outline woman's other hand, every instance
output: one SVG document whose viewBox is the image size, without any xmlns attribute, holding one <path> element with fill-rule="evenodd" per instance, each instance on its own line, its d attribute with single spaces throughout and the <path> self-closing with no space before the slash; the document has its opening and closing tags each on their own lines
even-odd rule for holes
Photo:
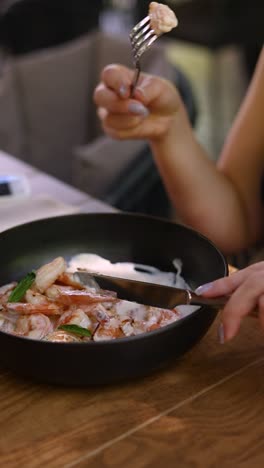
<svg viewBox="0 0 264 468">
<path fill-rule="evenodd" d="M 238 333 L 242 319 L 247 316 L 258 313 L 258 317 L 261 326 L 264 330 L 264 261 L 254 264 L 246 268 L 231 274 L 230 276 L 219 279 L 211 283 L 200 286 L 196 291 L 199 295 L 210 298 L 226 295 L 230 297 L 222 312 L 222 316 L 223 332 L 222 341 L 226 341 L 230 340 Z"/>
</svg>

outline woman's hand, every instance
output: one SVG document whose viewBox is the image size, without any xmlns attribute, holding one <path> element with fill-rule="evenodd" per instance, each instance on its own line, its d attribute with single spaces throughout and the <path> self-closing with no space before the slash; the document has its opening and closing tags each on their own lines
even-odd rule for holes
<svg viewBox="0 0 264 468">
<path fill-rule="evenodd" d="M 238 333 L 241 322 L 244 317 L 257 311 L 261 327 L 264 329 L 264 262 L 259 262 L 234 273 L 229 276 L 201 286 L 195 292 L 209 298 L 226 295 L 231 295 L 222 312 L 223 334 L 222 341 L 226 341 L 230 340 Z"/>
<path fill-rule="evenodd" d="M 133 98 L 130 98 L 130 92 L 134 71 L 120 65 L 113 64 L 104 68 L 101 75 L 101 81 L 96 88 L 94 92 L 94 100 L 98 108 L 98 114 L 104 130 L 107 134 L 116 139 L 144 139 L 155 140 L 164 137 L 171 127 L 173 129 L 173 119 L 179 108 L 183 106 L 179 95 L 176 88 L 168 81 L 159 77 L 143 74 L 141 76 Z"/>
</svg>

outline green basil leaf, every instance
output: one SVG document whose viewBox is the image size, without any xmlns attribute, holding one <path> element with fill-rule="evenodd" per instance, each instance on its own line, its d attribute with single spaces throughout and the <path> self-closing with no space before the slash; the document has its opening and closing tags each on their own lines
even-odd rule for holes
<svg viewBox="0 0 264 468">
<path fill-rule="evenodd" d="M 92 335 L 91 331 L 89 330 L 74 324 L 68 324 L 64 325 L 60 325 L 57 329 L 62 330 L 70 332 L 76 334 L 80 336 L 86 336 L 91 337 Z"/>
<path fill-rule="evenodd" d="M 28 273 L 25 278 L 22 279 L 11 293 L 8 299 L 8 302 L 19 302 L 21 298 L 25 295 L 26 291 L 30 288 L 34 281 L 36 276 L 35 272 L 31 271 L 33 272 Z"/>
</svg>

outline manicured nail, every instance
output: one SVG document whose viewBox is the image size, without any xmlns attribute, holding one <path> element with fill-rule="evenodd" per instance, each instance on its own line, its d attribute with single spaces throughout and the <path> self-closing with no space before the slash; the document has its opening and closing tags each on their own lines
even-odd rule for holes
<svg viewBox="0 0 264 468">
<path fill-rule="evenodd" d="M 201 295 L 210 289 L 212 285 L 212 283 L 206 283 L 206 284 L 199 286 L 195 291 L 195 292 L 197 295 Z"/>
<path fill-rule="evenodd" d="M 119 89 L 119 93 L 121 97 L 126 97 L 128 92 L 128 89 L 126 85 L 121 85 Z"/>
<path fill-rule="evenodd" d="M 218 328 L 218 337 L 220 344 L 224 344 L 225 342 L 225 336 L 224 327 L 222 323 L 221 323 Z"/>
<path fill-rule="evenodd" d="M 144 97 L 145 99 L 145 93 L 144 89 L 140 88 L 142 87 L 137 87 L 136 89 L 137 93 L 139 93 L 143 99 Z"/>
<path fill-rule="evenodd" d="M 149 113 L 148 109 L 140 103 L 134 102 L 133 102 L 129 104 L 128 108 L 130 112 L 134 114 L 143 116 L 147 116 Z"/>
</svg>

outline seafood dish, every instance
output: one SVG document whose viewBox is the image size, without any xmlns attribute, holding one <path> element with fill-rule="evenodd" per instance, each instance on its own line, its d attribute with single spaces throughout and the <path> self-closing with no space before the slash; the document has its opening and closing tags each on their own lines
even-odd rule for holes
<svg viewBox="0 0 264 468">
<path fill-rule="evenodd" d="M 12 282 L 0 287 L 0 331 L 31 339 L 65 343 L 100 341 L 128 337 L 151 331 L 176 321 L 197 308 L 190 306 L 181 306 L 170 310 L 153 307 L 119 299 L 114 291 L 101 290 L 96 283 L 89 285 L 83 284 L 75 273 L 78 269 L 111 274 L 118 276 L 180 287 L 188 287 L 181 275 L 181 264 L 178 259 L 173 262 L 176 272 L 162 272 L 153 267 L 122 262 L 114 264 L 103 258 L 93 254 L 81 254 L 72 258 L 68 265 L 64 257 L 59 257 L 31 272 L 18 283 Z"/>
<path fill-rule="evenodd" d="M 169 32 L 178 25 L 178 21 L 173 11 L 166 5 L 156 2 L 151 2 L 149 6 L 149 13 L 148 13 L 150 20 L 150 24 L 152 29 L 158 37 L 159 36 Z"/>
<path fill-rule="evenodd" d="M 144 281 L 194 290 L 200 285 L 228 275 L 227 263 L 220 251 L 207 239 L 197 232 L 179 224 L 153 217 L 128 213 L 83 213 L 50 218 L 36 221 L 13 228 L 0 234 L 1 263 L 0 272 L 0 343 L 1 365 L 17 374 L 45 383 L 75 386 L 111 384 L 145 376 L 161 369 L 187 353 L 204 337 L 219 312 L 210 306 L 197 307 L 183 304 L 167 314 L 147 308 L 140 308 L 138 304 L 120 303 L 114 293 L 86 290 L 75 278 L 88 283 L 93 273 Z M 80 270 L 87 270 L 89 275 L 80 276 Z M 104 288 L 118 292 L 115 287 Z M 69 306 L 69 302 L 74 302 L 74 306 Z"/>
</svg>

